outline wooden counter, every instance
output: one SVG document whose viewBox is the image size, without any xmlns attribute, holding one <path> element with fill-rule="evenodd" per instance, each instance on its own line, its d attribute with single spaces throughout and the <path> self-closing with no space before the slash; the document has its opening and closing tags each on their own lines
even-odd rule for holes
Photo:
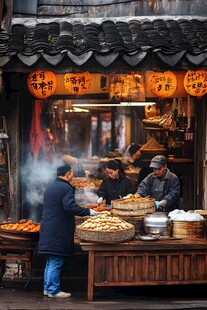
<svg viewBox="0 0 207 310">
<path fill-rule="evenodd" d="M 109 286 L 132 286 L 155 285 L 198 284 L 202 284 L 207 283 L 207 243 L 206 238 L 202 239 L 188 239 L 176 240 L 172 239 L 155 241 L 133 241 L 125 243 L 115 244 L 80 243 L 81 249 L 88 252 L 89 256 L 88 265 L 88 300 L 93 301 L 94 287 Z"/>
</svg>

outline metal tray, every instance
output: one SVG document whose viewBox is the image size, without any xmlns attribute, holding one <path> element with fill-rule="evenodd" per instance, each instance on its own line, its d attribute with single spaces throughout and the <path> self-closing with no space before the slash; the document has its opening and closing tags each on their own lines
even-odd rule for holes
<svg viewBox="0 0 207 310">
<path fill-rule="evenodd" d="M 38 241 L 39 237 L 39 232 L 26 232 L 22 231 L 6 230 L 1 228 L 1 225 L 5 225 L 4 224 L 0 224 L 0 233 L 0 237 L 4 239 L 14 240 L 25 241 Z"/>
<path fill-rule="evenodd" d="M 155 235 L 157 236 L 153 235 L 148 235 L 150 234 L 146 235 L 138 235 L 138 238 L 143 241 L 156 241 L 160 239 L 160 235 Z"/>
</svg>

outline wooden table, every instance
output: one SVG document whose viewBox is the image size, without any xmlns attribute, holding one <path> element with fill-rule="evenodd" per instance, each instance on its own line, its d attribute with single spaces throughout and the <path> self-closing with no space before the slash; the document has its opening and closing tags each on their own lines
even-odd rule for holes
<svg viewBox="0 0 207 310">
<path fill-rule="evenodd" d="M 6 261 L 9 260 L 15 261 L 19 260 L 25 262 L 25 273 L 28 278 L 24 288 L 27 288 L 31 280 L 32 274 L 32 261 L 34 246 L 34 242 L 26 241 L 12 240 L 8 240 L 0 239 L 0 281 L 1 281 L 5 272 L 6 268 Z"/>
<path fill-rule="evenodd" d="M 94 293 L 94 287 L 113 286 L 133 286 L 156 285 L 197 284 L 207 284 L 207 242 L 205 237 L 201 239 L 188 239 L 176 240 L 172 239 L 155 241 L 138 241 L 140 240 L 117 244 L 112 244 L 80 243 L 81 249 L 88 252 L 89 257 L 88 264 L 88 300 L 92 302 Z"/>
</svg>

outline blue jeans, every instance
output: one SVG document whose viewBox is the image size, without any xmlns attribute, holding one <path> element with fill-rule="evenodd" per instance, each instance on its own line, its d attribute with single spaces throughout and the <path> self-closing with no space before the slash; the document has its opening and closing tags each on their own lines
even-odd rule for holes
<svg viewBox="0 0 207 310">
<path fill-rule="evenodd" d="M 46 263 L 44 273 L 44 290 L 47 291 L 48 294 L 56 294 L 61 291 L 60 286 L 60 275 L 61 269 L 64 263 L 64 257 L 60 256 L 47 255 L 46 259 Z"/>
</svg>

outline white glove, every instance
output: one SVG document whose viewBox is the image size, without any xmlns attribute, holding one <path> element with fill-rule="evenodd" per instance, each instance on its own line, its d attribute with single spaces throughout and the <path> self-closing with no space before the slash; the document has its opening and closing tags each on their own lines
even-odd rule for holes
<svg viewBox="0 0 207 310">
<path fill-rule="evenodd" d="M 95 216 L 100 214 L 100 212 L 97 212 L 92 209 L 90 209 L 90 216 Z"/>
<path fill-rule="evenodd" d="M 134 195 L 132 194 L 128 194 L 128 195 L 123 197 L 123 199 L 128 199 L 132 196 Z"/>
<path fill-rule="evenodd" d="M 103 202 L 103 197 L 99 197 L 97 200 L 97 203 L 100 204 Z"/>
</svg>

